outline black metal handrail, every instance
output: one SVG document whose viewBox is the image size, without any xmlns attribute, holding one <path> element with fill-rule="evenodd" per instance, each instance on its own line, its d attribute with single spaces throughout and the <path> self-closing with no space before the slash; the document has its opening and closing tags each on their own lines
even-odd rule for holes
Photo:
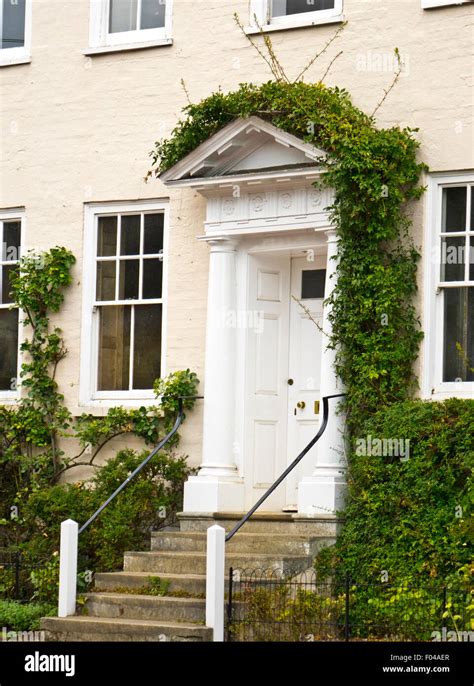
<svg viewBox="0 0 474 686">
<path fill-rule="evenodd" d="M 323 420 L 319 429 L 316 435 L 297 457 L 284 471 L 257 502 L 225 537 L 225 541 L 228 542 L 250 518 L 260 506 L 282 482 L 317 442 L 324 432 L 327 426 L 329 417 L 329 400 L 334 398 L 345 397 L 346 393 L 331 395 L 322 397 L 323 407 Z"/>
<path fill-rule="evenodd" d="M 177 398 L 178 402 L 178 415 L 171 431 L 167 434 L 141 463 L 114 492 L 78 530 L 78 534 L 82 533 L 100 514 L 110 503 L 146 465 L 164 446 L 173 436 L 177 431 L 181 424 L 184 418 L 184 414 L 183 401 L 187 399 L 202 399 L 204 396 L 181 396 Z"/>
</svg>

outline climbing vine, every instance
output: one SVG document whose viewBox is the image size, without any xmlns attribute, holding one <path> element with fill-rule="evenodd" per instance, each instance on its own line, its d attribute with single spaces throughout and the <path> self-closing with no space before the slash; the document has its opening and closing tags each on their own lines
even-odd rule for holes
<svg viewBox="0 0 474 686">
<path fill-rule="evenodd" d="M 277 80 L 258 85 L 248 83 L 229 93 L 216 92 L 197 104 L 188 105 L 170 138 L 157 142 L 151 155 L 155 174 L 162 173 L 235 118 L 255 115 L 325 151 L 324 172 L 319 184 L 334 189 L 334 201 L 329 209 L 331 222 L 336 227 L 339 243 L 337 271 L 338 283 L 330 297 L 333 332 L 330 344 L 337 349 L 337 371 L 347 388 L 347 404 L 349 427 L 354 431 L 378 408 L 409 397 L 415 385 L 413 369 L 422 335 L 413 301 L 417 289 L 416 274 L 419 254 L 409 235 L 410 222 L 407 205 L 421 196 L 423 189 L 419 185 L 419 177 L 425 166 L 416 159 L 419 145 L 410 128 L 377 129 L 374 119 L 354 106 L 347 91 L 336 87 L 327 87 L 321 82 L 313 84 Z"/>
</svg>

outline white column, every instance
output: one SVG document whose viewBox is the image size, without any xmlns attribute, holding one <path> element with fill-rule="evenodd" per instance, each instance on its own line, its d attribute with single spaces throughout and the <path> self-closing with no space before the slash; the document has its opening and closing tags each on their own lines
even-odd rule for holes
<svg viewBox="0 0 474 686">
<path fill-rule="evenodd" d="M 345 451 L 345 420 L 343 414 L 336 414 L 339 403 L 338 399 L 329 400 L 329 420 L 325 431 L 316 446 L 316 465 L 312 476 L 306 477 L 300 482 L 298 490 L 298 514 L 306 516 L 319 516 L 330 515 L 343 509 L 346 482 L 345 473 L 347 465 Z M 321 361 L 321 397 L 345 392 L 335 372 L 336 351 L 327 346 L 332 329 L 329 319 L 330 306 L 325 305 L 323 316 L 323 335 Z M 327 262 L 325 298 L 329 297 L 336 285 L 337 247 L 336 231 L 332 229 L 327 232 Z"/>
<path fill-rule="evenodd" d="M 210 241 L 210 252 L 205 366 L 203 438 L 203 456 L 198 475 L 189 478 L 184 489 L 184 511 L 206 513 L 235 511 L 242 512 L 244 507 L 244 488 L 235 463 L 233 449 L 235 437 L 236 361 L 236 328 L 231 325 L 236 309 L 236 243 L 225 239 L 214 239 Z"/>
</svg>

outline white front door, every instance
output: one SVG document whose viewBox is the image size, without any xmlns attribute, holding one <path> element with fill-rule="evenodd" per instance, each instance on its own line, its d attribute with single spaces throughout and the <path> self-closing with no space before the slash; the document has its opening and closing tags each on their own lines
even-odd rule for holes
<svg viewBox="0 0 474 686">
<path fill-rule="evenodd" d="M 291 285 L 288 386 L 288 449 L 287 460 L 288 466 L 292 462 L 317 433 L 322 410 L 320 403 L 320 370 L 322 335 L 321 331 L 322 323 L 325 277 L 326 273 L 317 257 L 312 263 L 305 257 L 296 257 L 291 260 Z M 316 457 L 314 447 L 289 475 L 286 480 L 286 498 L 285 509 L 296 510 L 298 484 L 302 477 L 312 475 Z"/>
<path fill-rule="evenodd" d="M 249 255 L 245 376 L 245 404 L 243 449 L 247 507 L 251 507 L 293 460 L 317 432 L 319 423 L 321 335 L 317 325 L 321 326 L 325 271 L 322 267 L 326 260 L 310 262 L 304 257 L 292 258 L 288 255 Z M 296 509 L 298 481 L 304 476 L 312 473 L 315 461 L 313 449 L 262 506 L 261 511 L 276 511 Z M 311 314 L 310 318 L 301 305 Z"/>
</svg>

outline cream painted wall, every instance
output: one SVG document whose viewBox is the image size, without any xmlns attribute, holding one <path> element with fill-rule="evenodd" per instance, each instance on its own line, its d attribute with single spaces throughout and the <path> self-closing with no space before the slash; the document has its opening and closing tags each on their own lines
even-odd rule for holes
<svg viewBox="0 0 474 686">
<path fill-rule="evenodd" d="M 233 11 L 237 11 L 245 24 L 248 18 L 248 0 L 174 0 L 172 46 L 87 57 L 81 52 L 89 45 L 89 0 L 33 0 L 32 64 L 0 68 L 1 107 L 1 185 L 0 208 L 25 206 L 27 219 L 27 248 L 45 248 L 60 244 L 69 247 L 79 259 L 74 271 L 76 288 L 70 289 L 57 323 L 63 328 L 70 355 L 60 368 L 59 381 L 72 412 L 85 411 L 78 407 L 82 292 L 81 287 L 84 202 L 171 197 L 167 360 L 168 370 L 190 367 L 203 377 L 208 247 L 195 239 L 203 232 L 204 200 L 191 191 L 168 191 L 157 179 L 144 183 L 153 141 L 170 132 L 187 100 L 179 80 L 183 79 L 194 102 L 221 86 L 226 91 L 245 81 L 261 82 L 271 77 L 267 67 L 232 22 Z M 376 116 L 382 127 L 396 124 L 420 127 L 421 155 L 433 171 L 474 169 L 473 100 L 473 4 L 423 11 L 419 0 L 344 0 L 344 13 L 348 23 L 342 35 L 305 75 L 308 81 L 318 80 L 335 54 L 343 49 L 325 82 L 347 88 L 358 106 L 371 113 L 391 81 L 393 72 L 384 65 L 397 46 L 408 67 Z M 337 26 L 329 25 L 271 33 L 274 47 L 289 76 L 294 78 L 334 32 Z M 199 409 L 189 420 L 183 432 L 182 451 L 189 453 L 192 465 L 200 463 L 201 413 Z M 425 209 L 423 200 L 416 209 L 414 235 L 421 244 Z"/>
</svg>

